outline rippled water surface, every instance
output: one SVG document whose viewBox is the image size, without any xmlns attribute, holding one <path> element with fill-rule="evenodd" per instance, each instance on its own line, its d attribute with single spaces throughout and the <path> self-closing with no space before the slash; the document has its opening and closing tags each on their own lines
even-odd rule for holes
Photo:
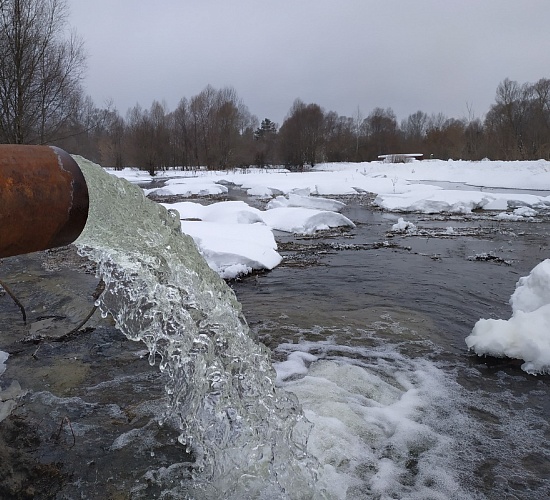
<svg viewBox="0 0 550 500">
<path fill-rule="evenodd" d="M 358 225 L 354 230 L 307 238 L 277 234 L 284 263 L 276 269 L 231 283 L 253 334 L 270 348 L 275 362 L 284 362 L 296 354 L 306 360 L 304 370 L 279 383 L 299 396 L 306 417 L 314 423 L 308 450 L 319 459 L 319 485 L 333 498 L 546 498 L 550 496 L 549 389 L 548 376 L 533 377 L 521 371 L 520 362 L 479 358 L 467 352 L 464 340 L 479 317 L 508 318 L 511 312 L 508 301 L 518 279 L 548 256 L 549 218 L 542 216 L 535 222 L 498 222 L 487 216 L 455 217 L 405 215 L 418 229 L 416 236 L 397 235 L 389 231 L 398 217 L 373 210 L 353 197 L 343 213 Z M 11 417 L 0 423 L 0 491 L 20 491 L 20 498 L 177 498 L 165 492 L 188 489 L 192 458 L 178 442 L 178 423 L 162 419 L 168 401 L 164 393 L 165 375 L 149 365 L 144 346 L 119 334 L 108 317 L 94 316 L 87 331 L 58 343 L 55 339 L 86 314 L 93 303 L 91 295 L 97 282 L 93 270 L 71 252 L 62 251 L 6 259 L 0 265 L 0 276 L 27 306 L 28 326 L 22 323 L 20 312 L 5 293 L 0 298 L 0 348 L 11 353 L 0 386 L 4 389 L 16 380 L 24 393 Z"/>
<path fill-rule="evenodd" d="M 444 376 L 447 385 L 443 391 L 448 402 L 432 401 L 439 409 L 425 422 L 442 435 L 451 437 L 455 444 L 448 450 L 454 455 L 445 466 L 466 491 L 442 494 L 484 498 L 546 498 L 550 493 L 549 414 L 550 406 L 548 376 L 533 377 L 522 372 L 517 361 L 479 358 L 467 352 L 463 341 L 479 318 L 510 318 L 511 312 L 508 301 L 519 277 L 526 275 L 538 263 L 548 257 L 549 221 L 543 217 L 541 222 L 501 223 L 479 216 L 452 218 L 406 215 L 406 219 L 414 223 L 422 235 L 408 236 L 387 233 L 397 217 L 367 210 L 351 202 L 344 214 L 360 224 L 351 233 L 322 240 L 331 247 L 321 247 L 319 240 L 294 238 L 284 264 L 271 272 L 233 285 L 253 330 L 278 354 L 286 354 L 290 348 L 280 349 L 280 344 L 303 342 L 309 346 L 309 351 L 328 359 L 365 366 L 380 352 L 403 355 L 410 365 L 395 364 L 395 371 L 405 371 L 408 378 L 419 367 L 414 360 L 430 360 Z M 407 489 L 401 489 L 396 498 L 410 495 Z M 454 227 L 454 235 L 445 234 L 448 226 Z M 481 261 L 486 254 L 494 258 Z M 300 260 L 309 263 L 302 268 Z M 375 374 L 367 365 L 367 372 Z"/>
</svg>

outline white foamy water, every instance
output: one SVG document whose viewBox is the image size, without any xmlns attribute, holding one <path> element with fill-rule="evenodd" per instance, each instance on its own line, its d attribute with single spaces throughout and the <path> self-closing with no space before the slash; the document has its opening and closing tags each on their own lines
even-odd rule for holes
<svg viewBox="0 0 550 500">
<path fill-rule="evenodd" d="M 6 367 L 5 362 L 7 361 L 9 354 L 3 351 L 0 351 L 0 376 L 5 371 Z"/>
<path fill-rule="evenodd" d="M 308 450 L 320 463 L 318 488 L 327 491 L 330 498 L 347 499 L 375 498 L 432 499 L 469 498 L 470 494 L 460 486 L 457 471 L 456 438 L 438 429 L 463 427 L 466 418 L 449 398 L 452 385 L 442 370 L 429 361 L 421 359 L 413 360 L 404 357 L 389 347 L 379 350 L 337 345 L 327 342 L 282 344 L 277 350 L 289 353 L 287 361 L 276 364 L 279 384 L 297 395 L 307 418 L 314 424 L 308 443 Z"/>
</svg>

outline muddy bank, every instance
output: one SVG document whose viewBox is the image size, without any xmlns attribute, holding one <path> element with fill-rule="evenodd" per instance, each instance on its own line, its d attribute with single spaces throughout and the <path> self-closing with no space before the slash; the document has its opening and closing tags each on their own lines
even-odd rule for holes
<svg viewBox="0 0 550 500">
<path fill-rule="evenodd" d="M 159 425 L 165 405 L 163 379 L 157 366 L 150 366 L 142 344 L 130 341 L 117 330 L 109 317 L 105 318 L 97 311 L 80 331 L 66 336 L 94 307 L 93 294 L 98 283 L 93 266 L 70 248 L 5 259 L 0 263 L 0 277 L 25 308 L 28 321 L 24 324 L 20 309 L 6 292 L 0 293 L 0 349 L 9 353 L 6 371 L 0 378 L 4 403 L 15 408 L 0 424 L 0 498 L 102 498 L 111 499 L 134 498 L 154 498 L 159 492 L 157 478 L 164 468 L 178 466 L 185 468 L 190 458 L 177 440 L 178 431 L 170 422 Z M 142 479 L 148 473 L 149 481 Z"/>
</svg>

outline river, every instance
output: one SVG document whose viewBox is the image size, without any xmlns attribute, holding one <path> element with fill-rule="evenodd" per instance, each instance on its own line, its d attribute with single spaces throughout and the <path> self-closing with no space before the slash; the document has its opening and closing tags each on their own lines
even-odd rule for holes
<svg viewBox="0 0 550 500">
<path fill-rule="evenodd" d="M 231 282 L 253 334 L 271 349 L 274 362 L 283 362 L 297 353 L 305 367 L 279 384 L 298 395 L 306 417 L 315 424 L 308 444 L 320 463 L 318 472 L 323 488 L 336 498 L 549 498 L 550 492 L 549 410 L 550 388 L 547 376 L 532 377 L 521 370 L 519 361 L 481 358 L 467 352 L 464 340 L 479 318 L 509 318 L 508 300 L 518 280 L 548 256 L 549 217 L 541 216 L 534 222 L 497 221 L 486 215 L 452 217 L 406 214 L 419 230 L 414 236 L 389 232 L 398 217 L 372 209 L 366 197 L 347 197 L 344 214 L 358 225 L 353 230 L 329 232 L 314 238 L 276 234 L 284 262 L 273 270 Z M 15 381 L 25 394 L 10 417 L 0 423 L 1 493 L 19 491 L 19 498 L 177 498 L 166 494 L 191 481 L 189 456 L 177 441 L 177 423 L 166 421 L 159 427 L 166 401 L 163 391 L 165 376 L 149 365 L 143 346 L 120 335 L 109 318 L 96 313 L 83 334 L 58 342 L 53 339 L 78 321 L 94 304 L 90 297 L 97 282 L 90 265 L 69 249 L 7 259 L 0 264 L 0 277 L 28 307 L 29 325 L 22 324 L 19 310 L 5 293 L 0 299 L 0 349 L 11 353 L 0 382 L 4 389 Z"/>
</svg>

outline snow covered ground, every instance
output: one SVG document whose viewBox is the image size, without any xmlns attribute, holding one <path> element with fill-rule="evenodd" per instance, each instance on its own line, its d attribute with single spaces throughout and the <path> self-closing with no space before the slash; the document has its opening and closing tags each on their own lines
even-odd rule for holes
<svg viewBox="0 0 550 500">
<path fill-rule="evenodd" d="M 384 210 L 398 212 L 467 214 L 474 210 L 482 210 L 495 219 L 512 221 L 531 220 L 542 211 L 550 210 L 550 162 L 544 160 L 519 162 L 483 161 L 479 162 L 430 160 L 399 164 L 376 162 L 367 163 L 320 164 L 312 172 L 294 173 L 281 169 L 251 169 L 226 172 L 198 171 L 189 172 L 173 171 L 160 173 L 155 179 L 168 178 L 165 187 L 145 191 L 157 195 L 206 196 L 226 193 L 230 183 L 239 186 L 252 196 L 270 200 L 265 210 L 258 210 L 243 202 L 222 202 L 204 206 L 194 202 L 165 204 L 166 208 L 178 210 L 182 223 L 182 230 L 192 236 L 211 267 L 228 279 L 255 269 L 272 269 L 280 263 L 273 231 L 309 234 L 335 227 L 353 227 L 354 223 L 339 213 L 342 203 L 329 197 L 369 192 L 376 194 L 375 204 Z M 469 348 L 481 355 L 506 356 L 525 360 L 523 369 L 531 373 L 545 373 L 550 371 L 550 259 L 535 268 L 529 277 L 521 278 L 511 300 L 513 314 L 509 320 L 480 320 L 466 341 Z M 148 175 L 129 169 L 110 173 L 141 183 L 152 180 Z M 413 227 L 401 217 L 389 230 L 407 232 Z M 461 183 L 461 189 L 445 189 L 436 183 Z M 532 190 L 527 195 L 516 190 Z"/>
<path fill-rule="evenodd" d="M 239 186 L 251 196 L 269 200 L 265 211 L 260 211 L 243 202 L 215 203 L 206 207 L 194 202 L 169 204 L 165 206 L 179 211 L 183 230 L 194 238 L 200 250 L 212 268 L 225 278 L 232 278 L 256 269 L 271 269 L 280 263 L 272 231 L 276 230 L 299 234 L 309 234 L 336 227 L 353 227 L 354 223 L 339 213 L 344 203 L 326 197 L 370 192 L 377 195 L 374 203 L 384 210 L 403 213 L 408 212 L 466 214 L 474 210 L 483 210 L 497 220 L 523 220 L 535 217 L 540 210 L 550 209 L 550 161 L 518 162 L 475 162 L 430 160 L 399 164 L 377 162 L 320 164 L 311 172 L 293 173 L 283 169 L 250 169 L 225 172 L 200 170 L 160 172 L 154 179 L 167 179 L 164 187 L 144 190 L 146 194 L 184 197 L 226 194 L 229 183 Z M 152 180 L 148 174 L 131 169 L 110 172 L 134 182 L 142 183 Z M 444 189 L 440 186 L 429 184 L 429 181 L 461 183 L 473 186 L 471 190 Z M 536 190 L 539 194 L 520 194 L 506 190 L 511 188 Z M 480 188 L 503 188 L 500 192 L 481 191 Z M 264 225 L 268 230 L 257 228 Z"/>
</svg>

